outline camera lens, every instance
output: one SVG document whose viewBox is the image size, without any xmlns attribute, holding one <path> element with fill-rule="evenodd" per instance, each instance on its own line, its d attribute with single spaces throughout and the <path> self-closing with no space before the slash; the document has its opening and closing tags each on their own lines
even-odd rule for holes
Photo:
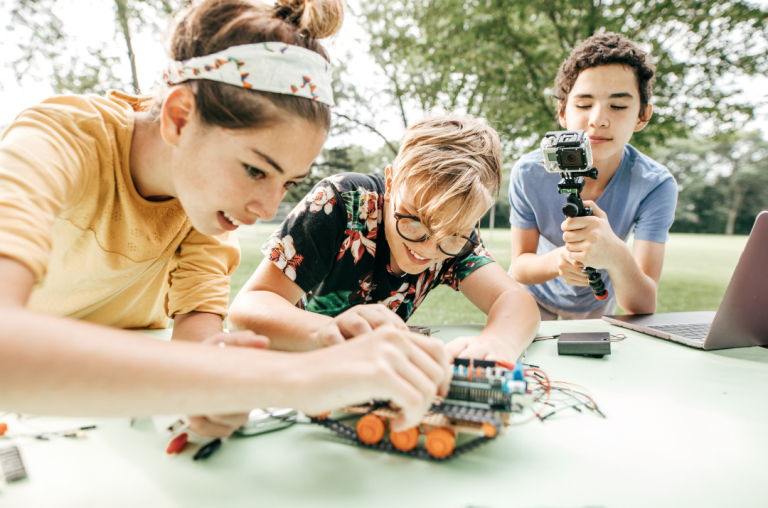
<svg viewBox="0 0 768 508">
<path fill-rule="evenodd" d="M 558 152 L 559 164 L 564 168 L 582 168 L 584 165 L 584 154 L 580 148 L 563 148 Z"/>
</svg>

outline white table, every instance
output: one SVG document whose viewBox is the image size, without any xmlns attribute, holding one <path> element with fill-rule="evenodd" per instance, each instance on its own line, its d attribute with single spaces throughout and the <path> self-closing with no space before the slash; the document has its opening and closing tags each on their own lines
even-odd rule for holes
<svg viewBox="0 0 768 508">
<path fill-rule="evenodd" d="M 86 439 L 17 440 L 30 477 L 0 489 L 0 507 L 200 507 L 204 506 L 399 507 L 519 506 L 524 507 L 768 507 L 768 349 L 748 348 L 706 352 L 616 328 L 602 321 L 544 322 L 540 335 L 569 331 L 608 331 L 627 334 L 627 341 L 612 344 L 613 354 L 602 359 L 557 356 L 556 340 L 537 342 L 530 347 L 526 361 L 541 367 L 554 380 L 570 381 L 589 387 L 607 418 L 568 410 L 548 420 L 509 428 L 506 435 L 449 462 L 433 463 L 370 451 L 339 442 L 330 431 L 315 425 L 300 425 L 257 437 L 227 439 L 220 450 L 207 461 L 193 462 L 194 446 L 177 456 L 165 455 L 166 440 L 156 434 L 146 418 L 130 428 L 128 419 L 102 419 Z M 439 326 L 443 340 L 480 330 L 482 325 Z"/>
</svg>

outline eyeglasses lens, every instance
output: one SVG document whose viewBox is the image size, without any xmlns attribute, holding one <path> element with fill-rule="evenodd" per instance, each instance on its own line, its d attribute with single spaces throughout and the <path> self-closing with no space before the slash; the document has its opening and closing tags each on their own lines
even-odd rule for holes
<svg viewBox="0 0 768 508">
<path fill-rule="evenodd" d="M 427 233 L 421 223 L 418 221 L 406 218 L 402 218 L 398 220 L 397 225 L 398 232 L 407 240 L 418 241 L 422 240 Z"/>
</svg>

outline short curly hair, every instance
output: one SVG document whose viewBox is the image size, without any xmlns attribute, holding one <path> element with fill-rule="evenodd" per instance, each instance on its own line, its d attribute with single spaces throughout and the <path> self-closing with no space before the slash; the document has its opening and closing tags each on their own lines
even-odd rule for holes
<svg viewBox="0 0 768 508">
<path fill-rule="evenodd" d="M 646 112 L 652 96 L 652 91 L 655 80 L 656 68 L 646 53 L 636 43 L 622 35 L 614 33 L 600 33 L 590 37 L 580 45 L 573 49 L 568 58 L 564 61 L 559 70 L 555 82 L 554 96 L 559 102 L 559 113 L 563 113 L 567 102 L 567 98 L 581 72 L 587 69 L 604 65 L 619 64 L 632 68 L 636 76 L 640 98 L 640 119 L 644 118 Z"/>
</svg>

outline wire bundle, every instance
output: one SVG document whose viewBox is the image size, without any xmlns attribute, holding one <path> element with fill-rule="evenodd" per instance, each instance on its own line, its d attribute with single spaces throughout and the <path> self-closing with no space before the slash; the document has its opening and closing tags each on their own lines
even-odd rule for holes
<svg viewBox="0 0 768 508">
<path fill-rule="evenodd" d="M 533 408 L 534 416 L 542 422 L 555 414 L 567 409 L 573 409 L 578 412 L 582 412 L 582 407 L 595 412 L 604 418 L 607 417 L 599 409 L 590 391 L 581 385 L 564 381 L 550 381 L 546 373 L 537 368 L 530 368 L 525 370 L 525 377 L 529 384 L 529 392 L 533 397 L 533 404 L 539 404 L 539 408 Z M 544 415 L 545 409 L 551 410 Z M 553 398 L 553 394 L 561 397 Z"/>
</svg>

